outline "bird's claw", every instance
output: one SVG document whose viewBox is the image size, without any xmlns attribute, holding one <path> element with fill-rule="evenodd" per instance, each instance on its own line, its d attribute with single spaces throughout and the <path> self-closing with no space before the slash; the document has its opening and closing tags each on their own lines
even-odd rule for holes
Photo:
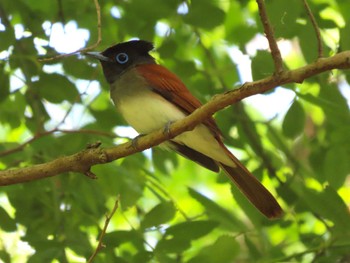
<svg viewBox="0 0 350 263">
<path fill-rule="evenodd" d="M 167 135 L 169 138 L 171 134 L 170 127 L 173 122 L 171 121 L 167 122 L 167 123 L 164 128 L 163 133 Z"/>
<path fill-rule="evenodd" d="M 139 135 L 132 139 L 131 143 L 131 147 L 135 149 L 139 148 L 138 147 L 138 139 L 141 137 L 145 136 L 145 134 L 139 134 Z"/>
</svg>

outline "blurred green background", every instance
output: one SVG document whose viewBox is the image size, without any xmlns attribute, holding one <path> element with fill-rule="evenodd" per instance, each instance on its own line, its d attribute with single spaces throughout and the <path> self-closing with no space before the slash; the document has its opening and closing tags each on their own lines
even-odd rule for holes
<svg viewBox="0 0 350 263">
<path fill-rule="evenodd" d="M 106 246 L 97 256 L 95 262 L 350 262 L 350 179 L 350 153 L 349 72 L 335 70 L 309 78 L 301 84 L 288 84 L 263 95 L 253 96 L 214 115 L 225 136 L 225 143 L 239 158 L 275 195 L 285 210 L 285 217 L 274 221 L 266 220 L 222 174 L 217 175 L 172 153 L 157 148 L 92 168 L 99 180 L 92 180 L 80 174 L 65 174 L 42 180 L 0 188 L 0 262 L 85 262 L 93 253 L 107 213 L 112 210 L 115 201 L 120 193 L 120 205 L 109 226 L 104 242 Z M 118 114 L 110 101 L 108 86 L 97 63 L 80 55 L 40 63 L 39 58 L 74 51 L 97 41 L 97 22 L 95 5 L 92 0 L 71 1 L 1 0 L 0 7 L 0 169 L 4 170 L 46 162 L 84 149 L 88 143 L 102 141 L 102 148 L 124 142 L 135 135 Z M 100 50 L 119 42 L 137 38 L 153 41 L 157 47 L 153 54 L 157 60 L 181 77 L 191 91 L 204 103 L 216 94 L 239 87 L 243 82 L 267 77 L 273 73 L 273 65 L 255 1 L 203 0 L 182 1 L 172 0 L 101 1 L 102 39 Z M 282 53 L 286 69 L 294 69 L 317 60 L 317 44 L 314 31 L 301 0 L 268 0 L 265 4 Z M 346 0 L 310 0 L 309 5 L 320 28 L 326 56 L 350 49 L 350 2 Z"/>
</svg>

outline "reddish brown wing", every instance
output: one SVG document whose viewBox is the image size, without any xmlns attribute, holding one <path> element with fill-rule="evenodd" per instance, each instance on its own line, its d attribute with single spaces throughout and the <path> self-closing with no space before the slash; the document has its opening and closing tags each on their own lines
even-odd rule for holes
<svg viewBox="0 0 350 263">
<path fill-rule="evenodd" d="M 177 106 L 182 109 L 185 113 L 190 114 L 202 105 L 200 101 L 190 93 L 190 92 L 181 80 L 173 73 L 164 67 L 160 65 L 156 64 L 143 64 L 136 67 L 137 71 L 149 82 L 150 86 L 154 88 L 154 92 L 155 91 L 164 97 L 172 102 Z M 216 136 L 220 135 L 221 133 L 215 122 L 211 117 L 202 122 L 209 127 Z"/>
</svg>

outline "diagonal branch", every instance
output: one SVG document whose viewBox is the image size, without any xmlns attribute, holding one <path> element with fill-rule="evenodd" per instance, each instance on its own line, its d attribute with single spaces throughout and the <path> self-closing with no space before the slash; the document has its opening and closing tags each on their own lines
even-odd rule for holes
<svg viewBox="0 0 350 263">
<path fill-rule="evenodd" d="M 316 20 L 307 2 L 307 0 L 303 0 L 303 3 L 315 31 L 316 36 L 317 40 L 318 50 L 318 59 L 322 58 L 323 56 L 323 45 L 320 30 Z"/>
<path fill-rule="evenodd" d="M 100 250 L 102 250 L 105 246 L 102 241 L 105 235 L 110 221 L 117 210 L 119 206 L 119 201 L 120 197 L 119 194 L 115 202 L 112 210 L 109 215 L 107 213 L 105 221 L 104 226 L 101 233 L 99 237 L 98 244 L 94 252 L 90 257 L 87 262 L 88 263 L 94 262 L 93 261 L 95 257 L 96 257 Z"/>
<path fill-rule="evenodd" d="M 264 0 L 256 0 L 258 5 L 260 18 L 264 28 L 264 32 L 268 41 L 271 52 L 275 67 L 275 73 L 280 74 L 283 70 L 283 63 L 280 51 L 279 49 L 275 38 L 273 29 L 269 20 L 264 2 Z"/>
<path fill-rule="evenodd" d="M 350 51 L 345 51 L 328 58 L 324 58 L 303 67 L 293 70 L 280 72 L 280 75 L 275 75 L 253 82 L 246 83 L 239 88 L 216 96 L 204 105 L 185 118 L 174 123 L 169 128 L 169 133 L 164 134 L 164 129 L 160 129 L 138 139 L 137 148 L 133 147 L 132 141 L 118 146 L 103 149 L 91 147 L 75 154 L 68 156 L 61 157 L 49 162 L 28 167 L 0 171 L 0 185 L 8 185 L 26 182 L 38 179 L 49 177 L 68 172 L 78 172 L 89 175 L 92 166 L 109 162 L 132 154 L 150 148 L 176 136 L 183 132 L 191 130 L 197 125 L 214 113 L 226 107 L 247 97 L 265 92 L 276 87 L 289 83 L 300 83 L 312 76 L 335 69 L 350 69 Z"/>
</svg>

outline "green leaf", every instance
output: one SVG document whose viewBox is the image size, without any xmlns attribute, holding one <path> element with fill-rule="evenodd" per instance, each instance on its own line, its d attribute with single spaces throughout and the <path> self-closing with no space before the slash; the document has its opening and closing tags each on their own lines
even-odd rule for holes
<svg viewBox="0 0 350 263">
<path fill-rule="evenodd" d="M 178 165 L 178 161 L 177 157 L 175 153 L 170 151 L 164 150 L 158 147 L 152 149 L 152 160 L 157 170 L 161 171 L 163 174 L 170 175 L 174 168 L 175 169 Z"/>
<path fill-rule="evenodd" d="M 349 35 L 350 29 L 350 19 L 346 22 L 345 27 L 339 29 L 340 33 L 340 46 L 342 50 L 350 50 L 350 33 Z"/>
<path fill-rule="evenodd" d="M 327 80 L 325 78 L 321 78 L 322 84 L 321 82 L 319 98 L 327 103 L 327 105 L 332 105 L 332 107 L 322 107 L 327 117 L 327 119 L 332 125 L 336 127 L 343 126 L 350 123 L 350 112 L 349 107 L 347 101 L 337 86 L 333 83 L 327 85 Z"/>
<path fill-rule="evenodd" d="M 7 97 L 0 105 L 0 122 L 9 124 L 12 128 L 16 128 L 19 127 L 23 118 L 24 112 L 27 104 L 23 94 L 22 94 L 18 92 L 14 94 Z"/>
<path fill-rule="evenodd" d="M 52 245 L 53 246 L 43 250 L 37 251 L 31 256 L 27 262 L 29 263 L 44 262 L 51 262 L 55 259 L 61 258 L 62 260 L 65 253 L 63 248 L 61 247 L 56 247 L 57 243 L 55 242 L 48 242 L 51 243 L 55 243 L 50 245 Z"/>
<path fill-rule="evenodd" d="M 309 63 L 316 61 L 318 56 L 317 51 L 318 50 L 315 32 L 313 27 L 309 21 L 305 24 L 307 25 L 302 25 L 298 34 L 299 42 L 300 40 L 300 45 L 302 52 L 303 55 L 306 61 Z"/>
<path fill-rule="evenodd" d="M 197 255 L 189 260 L 188 263 L 200 263 L 204 262 L 208 263 L 227 262 L 234 262 L 234 259 L 239 255 L 240 249 L 240 245 L 233 236 L 220 236 L 215 243 L 209 246 L 204 247 Z"/>
<path fill-rule="evenodd" d="M 79 255 L 86 255 L 90 253 L 93 249 L 88 239 L 88 235 L 84 232 L 78 231 L 75 230 L 73 225 L 70 225 L 66 224 L 67 226 L 66 233 L 66 237 L 65 242 L 66 246 L 73 250 L 73 251 Z M 68 227 L 73 227 L 73 229 L 72 229 Z M 72 232 L 73 233 L 75 234 L 73 236 Z"/>
<path fill-rule="evenodd" d="M 38 62 L 37 57 L 37 50 L 35 49 L 33 37 L 29 37 L 23 38 L 16 40 L 16 45 L 14 45 L 14 49 L 12 54 L 9 60 L 11 69 L 15 69 L 20 68 L 26 78 L 39 75 L 42 69 L 43 65 Z"/>
<path fill-rule="evenodd" d="M 85 59 L 79 59 L 76 57 L 70 56 L 72 57 L 68 57 L 63 60 L 63 67 L 66 74 L 73 76 L 76 78 L 85 79 L 91 79 L 94 75 L 95 70 L 96 72 L 96 68 L 91 67 L 86 61 Z"/>
<path fill-rule="evenodd" d="M 176 50 L 177 46 L 177 42 L 176 44 L 175 40 L 174 40 L 170 38 L 166 38 L 160 47 L 157 48 L 157 52 L 159 53 L 162 58 L 163 59 L 168 58 L 173 59 L 174 54 L 174 50 Z"/>
<path fill-rule="evenodd" d="M 156 227 L 169 221 L 173 218 L 176 212 L 175 208 L 172 202 L 163 202 L 153 207 L 149 212 L 145 214 L 143 221 L 141 223 L 141 227 L 144 228 Z"/>
<path fill-rule="evenodd" d="M 10 46 L 12 44 L 15 42 L 15 36 L 13 30 L 8 29 L 4 31 L 0 31 L 0 40 L 1 38 L 0 45 L 0 51 L 5 50 L 7 50 Z"/>
<path fill-rule="evenodd" d="M 292 139 L 296 137 L 301 134 L 304 130 L 305 123 L 306 117 L 304 110 L 301 104 L 301 103 L 296 100 L 295 100 L 287 112 L 283 121 L 282 126 L 282 130 L 285 136 Z"/>
<path fill-rule="evenodd" d="M 265 78 L 273 74 L 274 70 L 274 66 L 272 58 L 270 53 L 266 51 L 258 51 L 256 55 L 252 60 L 252 64 L 251 64 L 253 80 L 257 80 Z"/>
<path fill-rule="evenodd" d="M 313 95 L 308 93 L 306 94 L 298 93 L 298 92 L 296 93 L 298 97 L 303 99 L 304 100 L 309 102 L 329 111 L 336 112 L 340 110 L 341 108 L 340 106 L 336 104 L 331 101 L 327 100 L 323 98 L 317 97 Z"/>
<path fill-rule="evenodd" d="M 204 1 L 192 1 L 190 6 L 189 7 L 189 12 L 184 17 L 184 21 L 195 26 L 207 29 L 212 29 L 220 25 L 224 22 L 225 16 L 225 12 L 221 9 L 210 2 Z M 205 18 L 204 20 L 203 17 L 204 13 L 205 15 L 206 13 Z"/>
<path fill-rule="evenodd" d="M 349 233 L 350 231 L 350 216 L 348 208 L 344 202 L 340 197 L 336 191 L 331 187 L 326 187 L 323 191 L 319 192 L 306 188 L 304 188 L 300 191 L 300 195 L 303 196 L 302 202 L 305 202 L 313 212 L 315 212 L 317 215 L 330 220 L 333 221 L 335 229 L 340 232 Z"/>
<path fill-rule="evenodd" d="M 8 252 L 4 250 L 0 250 L 0 259 L 4 262 L 11 262 L 11 256 Z"/>
<path fill-rule="evenodd" d="M 133 258 L 133 262 L 151 262 L 151 261 L 153 257 L 153 252 L 145 251 L 138 251 L 138 252 Z"/>
<path fill-rule="evenodd" d="M 27 7 L 34 11 L 34 12 L 38 12 L 38 13 L 42 12 L 46 12 L 46 14 L 52 11 L 52 6 L 49 2 L 45 2 L 39 3 L 38 1 L 32 0 L 28 0 L 26 1 L 25 2 Z"/>
<path fill-rule="evenodd" d="M 226 15 L 225 23 L 225 27 L 226 39 L 231 42 L 236 44 L 236 43 L 240 45 L 241 50 L 244 50 L 245 44 L 255 36 L 257 32 L 257 28 L 253 26 L 246 23 L 246 19 L 244 13 L 241 8 L 243 8 L 241 3 L 237 1 L 230 1 L 230 7 Z"/>
<path fill-rule="evenodd" d="M 5 231 L 7 232 L 11 232 L 16 230 L 17 229 L 15 220 L 11 218 L 8 214 L 5 209 L 0 206 L 0 228 Z"/>
<path fill-rule="evenodd" d="M 195 199 L 200 203 L 202 204 L 209 218 L 219 222 L 226 228 L 231 230 L 232 231 L 242 231 L 246 229 L 245 225 L 233 215 L 234 214 L 229 212 L 219 205 L 198 192 L 191 188 L 188 188 L 190 196 Z"/>
<path fill-rule="evenodd" d="M 116 187 L 115 191 L 120 193 L 121 199 L 121 208 L 125 209 L 131 206 L 135 205 L 139 198 L 141 198 L 145 187 L 146 179 L 141 169 L 143 165 L 145 157 L 140 153 L 126 157 L 123 161 L 121 166 L 115 167 L 111 166 L 111 169 L 115 170 L 114 174 L 117 176 L 113 179 L 118 181 L 115 183 Z"/>
<path fill-rule="evenodd" d="M 185 250 L 190 247 L 191 241 L 199 238 L 209 233 L 219 225 L 216 221 L 192 221 L 180 223 L 169 227 L 166 231 L 162 239 L 158 243 L 156 249 L 158 251 L 162 251 L 172 253 L 178 253 Z"/>
<path fill-rule="evenodd" d="M 295 0 L 290 0 L 287 5 L 285 1 L 277 0 L 266 1 L 266 6 L 270 22 L 273 26 L 274 31 L 277 38 L 281 38 L 282 37 L 287 38 L 291 38 L 295 36 L 298 32 L 299 26 L 297 22 L 299 17 L 305 12 L 301 1 Z M 256 18 L 260 20 L 260 16 Z M 260 21 L 257 22 L 261 25 Z"/>
<path fill-rule="evenodd" d="M 10 93 L 10 84 L 9 75 L 5 72 L 4 68 L 5 66 L 4 64 L 0 64 L 0 81 L 1 85 L 0 92 L 0 103 L 5 100 Z M 0 38 L 1 40 L 1 35 Z M 0 106 L 1 108 L 1 104 Z"/>
<path fill-rule="evenodd" d="M 167 1 L 159 0 L 146 1 L 140 0 L 135 0 L 131 2 L 126 6 L 126 11 L 130 13 L 130 18 L 141 18 L 150 21 L 154 21 L 163 17 L 169 16 L 175 7 L 176 7 L 177 1 L 171 0 Z M 150 8 L 151 6 L 155 7 L 157 8 Z"/>
<path fill-rule="evenodd" d="M 326 153 L 325 158 L 323 165 L 324 172 L 328 181 L 334 189 L 340 188 L 343 184 L 350 172 L 350 166 L 349 162 L 350 158 L 349 145 L 340 145 L 338 146 L 334 146 L 329 149 Z"/>
<path fill-rule="evenodd" d="M 75 85 L 64 76 L 59 74 L 54 73 L 52 74 L 42 74 L 38 82 L 34 82 L 34 86 L 42 97 L 50 102 L 55 103 L 60 103 L 66 100 L 70 102 L 80 102 L 80 97 Z"/>
<path fill-rule="evenodd" d="M 243 193 L 234 185 L 231 185 L 231 192 L 233 197 L 239 206 L 244 212 L 252 223 L 257 227 L 260 228 L 261 224 L 261 223 L 264 219 L 260 212 L 256 209 Z"/>
<path fill-rule="evenodd" d="M 262 255 L 255 244 L 253 242 L 247 235 L 244 235 L 244 239 L 245 243 L 246 244 L 248 249 L 249 249 L 249 253 L 252 258 L 256 261 L 258 261 L 258 259 L 262 257 Z"/>
<path fill-rule="evenodd" d="M 114 231 L 106 234 L 103 239 L 107 249 L 112 250 L 122 244 L 130 242 L 140 249 L 143 247 L 143 243 L 144 243 L 142 236 L 137 231 L 133 230 L 128 231 L 122 230 L 118 230 L 120 231 Z"/>
<path fill-rule="evenodd" d="M 169 236 L 186 238 L 186 239 L 191 240 L 197 239 L 207 234 L 212 231 L 212 230 L 218 226 L 218 224 L 216 221 L 208 220 L 204 220 L 200 221 L 192 221 L 180 223 L 172 226 L 166 229 L 166 231 L 165 235 L 169 237 Z"/>
<path fill-rule="evenodd" d="M 96 122 L 101 129 L 110 130 L 114 127 L 118 125 L 126 125 L 126 123 L 119 112 L 118 113 L 116 109 L 113 105 L 109 104 L 109 105 L 106 109 L 102 110 L 98 110 L 90 109 L 90 112 L 92 116 L 96 119 Z"/>
</svg>

